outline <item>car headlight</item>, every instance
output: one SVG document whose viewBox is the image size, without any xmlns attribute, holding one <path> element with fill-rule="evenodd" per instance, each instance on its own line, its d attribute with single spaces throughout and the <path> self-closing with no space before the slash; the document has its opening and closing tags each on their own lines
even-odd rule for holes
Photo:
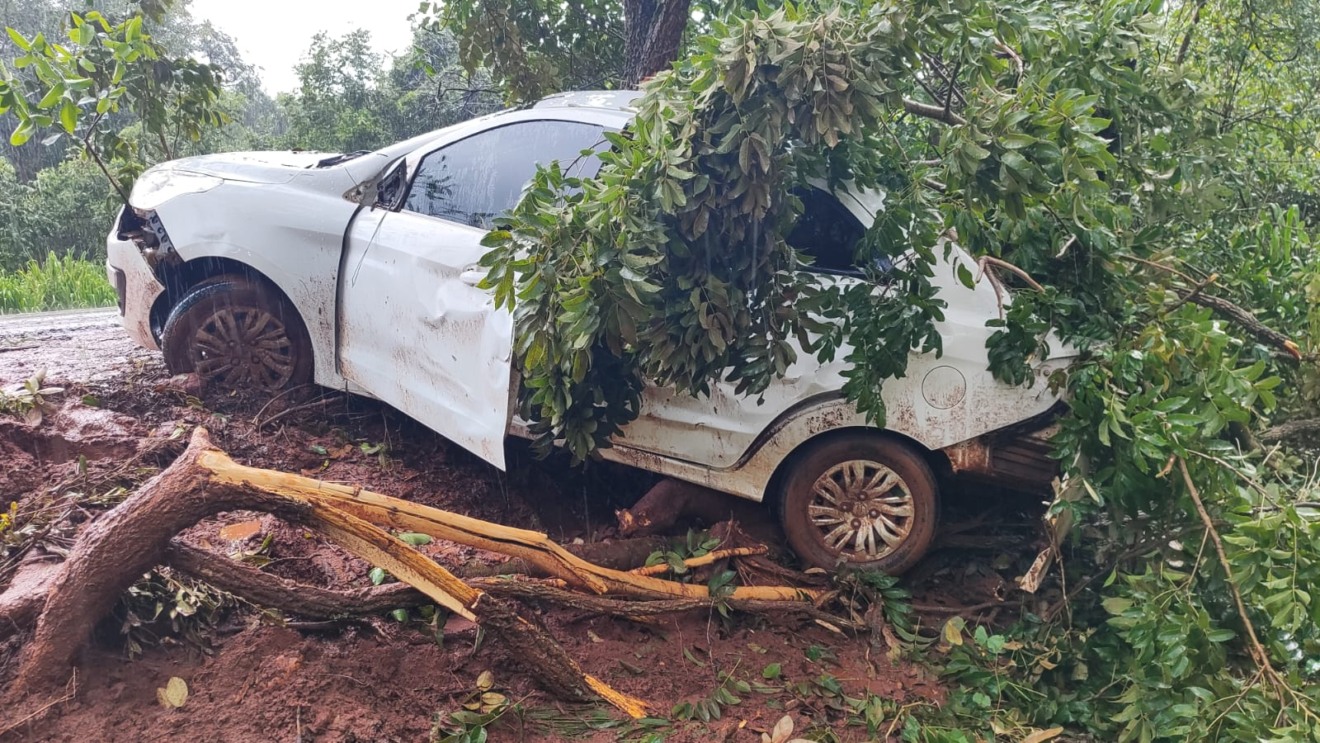
<svg viewBox="0 0 1320 743">
<path fill-rule="evenodd" d="M 165 168 L 148 170 L 137 180 L 132 191 L 131 202 L 138 209 L 153 210 L 165 202 L 183 195 L 206 192 L 222 184 L 224 179 L 213 176 Z"/>
</svg>

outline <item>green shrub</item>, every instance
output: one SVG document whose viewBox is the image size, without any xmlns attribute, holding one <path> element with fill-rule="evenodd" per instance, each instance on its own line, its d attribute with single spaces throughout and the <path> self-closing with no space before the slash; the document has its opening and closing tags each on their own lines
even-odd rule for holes
<svg viewBox="0 0 1320 743">
<path fill-rule="evenodd" d="M 0 313 L 41 311 L 61 309 L 112 306 L 116 300 L 115 291 L 107 281 L 103 264 L 69 255 L 62 258 L 51 252 L 44 262 L 29 261 L 25 267 L 13 272 L 0 272 Z"/>
<path fill-rule="evenodd" d="M 14 271 L 24 268 L 30 260 L 41 261 L 50 251 L 62 256 L 72 255 L 93 260 L 104 257 L 105 236 L 113 221 L 117 206 L 110 198 L 112 193 L 108 182 L 92 162 L 81 158 L 73 158 L 42 171 L 30 182 L 21 182 L 13 176 L 13 170 L 7 163 L 0 165 L 0 211 L 5 217 L 0 223 L 0 269 Z"/>
</svg>

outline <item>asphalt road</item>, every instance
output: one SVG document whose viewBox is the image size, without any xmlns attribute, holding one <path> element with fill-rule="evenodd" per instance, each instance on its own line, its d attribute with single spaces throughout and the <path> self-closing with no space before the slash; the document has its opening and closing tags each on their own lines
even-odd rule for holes
<svg viewBox="0 0 1320 743">
<path fill-rule="evenodd" d="M 10 315 L 0 315 L 0 389 L 20 383 L 44 369 L 50 382 L 67 383 L 83 383 L 106 380 L 147 364 L 159 363 L 159 353 L 137 347 L 120 328 L 118 310 L 110 308 Z"/>
<path fill-rule="evenodd" d="M 118 326 L 119 322 L 118 312 L 114 307 L 88 310 L 66 310 L 50 312 L 13 314 L 0 314 L 0 345 L 4 344 L 11 336 L 18 337 L 54 330 L 72 331 L 96 327 Z"/>
</svg>

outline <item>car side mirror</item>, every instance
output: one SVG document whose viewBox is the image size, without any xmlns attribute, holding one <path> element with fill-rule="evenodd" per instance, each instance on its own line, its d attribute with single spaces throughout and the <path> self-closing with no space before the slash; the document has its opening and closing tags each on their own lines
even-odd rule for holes
<svg viewBox="0 0 1320 743">
<path fill-rule="evenodd" d="M 406 163 L 401 162 L 379 180 L 374 189 L 374 198 L 371 204 L 372 208 L 381 208 L 393 210 L 400 206 L 406 193 L 407 185 L 407 172 Z"/>
</svg>

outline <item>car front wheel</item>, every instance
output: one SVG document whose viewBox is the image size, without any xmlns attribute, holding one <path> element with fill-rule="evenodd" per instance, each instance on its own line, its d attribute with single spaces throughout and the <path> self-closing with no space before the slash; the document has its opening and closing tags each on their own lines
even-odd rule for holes
<svg viewBox="0 0 1320 743">
<path fill-rule="evenodd" d="M 275 290 L 257 281 L 237 276 L 223 276 L 193 288 L 171 311 L 164 326 L 162 346 L 167 367 L 175 374 L 196 372 L 206 385 L 234 391 L 277 391 L 312 381 L 312 349 L 306 329 L 296 310 Z"/>
<path fill-rule="evenodd" d="M 910 568 L 925 555 L 934 540 L 939 514 L 938 482 L 927 463 L 911 446 L 870 433 L 844 433 L 811 445 L 795 460 L 782 480 L 777 500 L 782 524 L 790 546 L 806 563 L 831 570 L 841 563 L 849 567 L 898 574 Z"/>
</svg>

